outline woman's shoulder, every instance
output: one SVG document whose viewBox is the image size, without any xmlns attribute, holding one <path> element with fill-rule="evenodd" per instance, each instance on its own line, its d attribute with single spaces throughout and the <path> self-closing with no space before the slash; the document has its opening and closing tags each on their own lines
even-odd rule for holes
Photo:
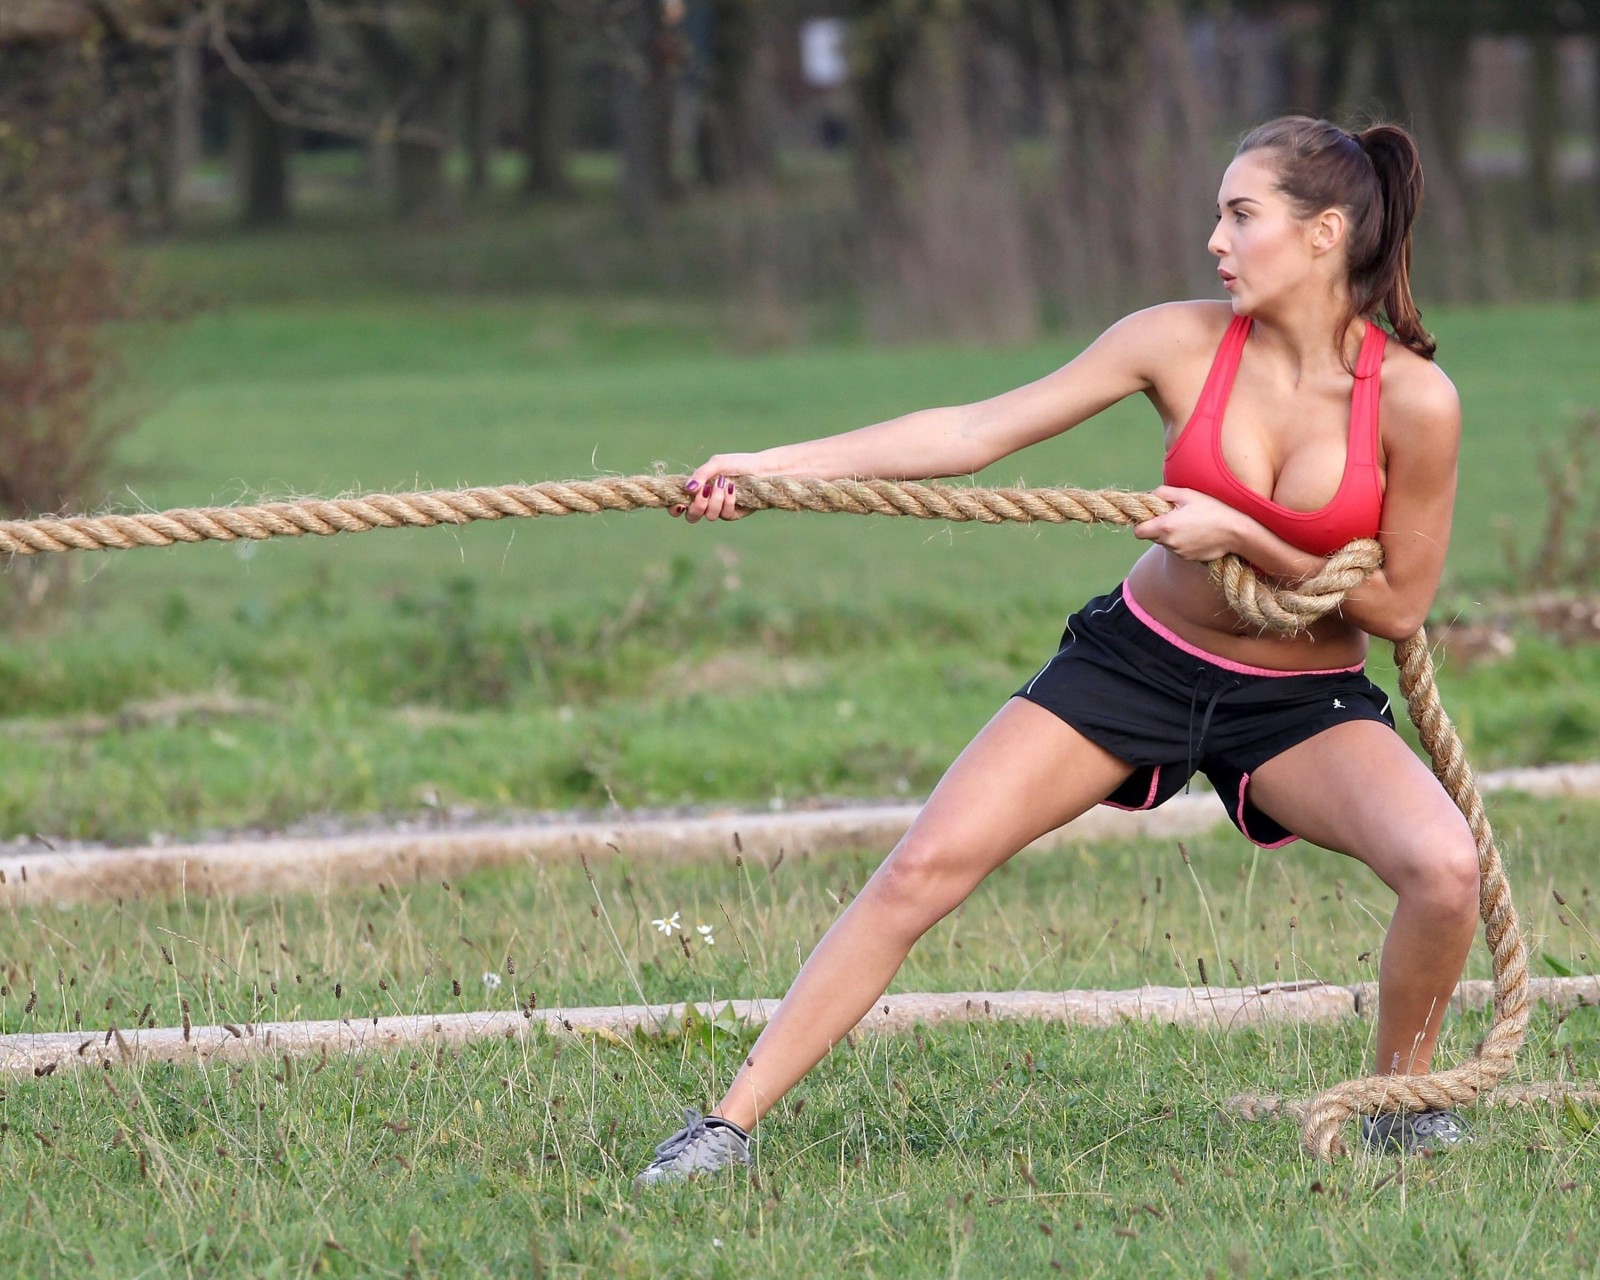
<svg viewBox="0 0 1600 1280">
<path fill-rule="evenodd" d="M 1130 314 L 1122 319 L 1116 327 L 1129 329 L 1151 338 L 1174 344 L 1215 347 L 1221 340 L 1234 315 L 1231 305 L 1225 301 L 1207 300 L 1180 300 L 1158 304 Z"/>
<path fill-rule="evenodd" d="M 1384 433 L 1396 440 L 1438 443 L 1459 436 L 1461 415 L 1459 396 L 1453 383 L 1438 364 L 1391 338 L 1386 347 L 1382 369 L 1381 397 L 1382 415 L 1386 426 L 1398 429 Z"/>
<path fill-rule="evenodd" d="M 1194 300 L 1166 302 L 1126 315 L 1103 334 L 1101 341 L 1124 352 L 1129 360 L 1147 373 L 1152 382 L 1156 382 L 1192 361 L 1209 363 L 1220 344 L 1233 315 L 1231 306 L 1225 302 Z"/>
</svg>

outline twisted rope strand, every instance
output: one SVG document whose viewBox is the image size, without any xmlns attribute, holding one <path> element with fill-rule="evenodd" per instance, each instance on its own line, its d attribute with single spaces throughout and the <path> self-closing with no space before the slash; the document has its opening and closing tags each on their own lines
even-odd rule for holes
<svg viewBox="0 0 1600 1280">
<path fill-rule="evenodd" d="M 1335 1086 L 1307 1101 L 1244 1095 L 1229 1103 L 1248 1119 L 1288 1113 L 1301 1120 L 1303 1147 L 1321 1160 L 1347 1152 L 1341 1133 L 1353 1115 L 1464 1106 L 1495 1086 L 1512 1068 L 1529 1019 L 1526 954 L 1506 875 L 1463 746 L 1439 699 L 1425 631 L 1395 644 L 1401 691 L 1438 778 L 1469 823 L 1480 856 L 1480 911 L 1494 972 L 1494 1023 L 1474 1057 L 1454 1068 L 1425 1075 L 1363 1077 Z M 179 542 L 254 540 L 491 520 L 662 508 L 687 501 L 684 476 L 662 475 L 333 499 L 306 499 L 247 506 L 0 522 L 0 553 L 13 555 L 166 546 Z M 957 487 L 916 482 L 740 477 L 734 495 L 740 508 L 902 516 L 960 522 L 1137 523 L 1169 511 L 1171 505 L 1149 493 L 1107 490 Z M 1334 554 L 1314 577 L 1289 586 L 1263 581 L 1240 557 L 1229 555 L 1211 565 L 1212 575 L 1238 616 L 1265 631 L 1291 635 L 1331 612 L 1381 564 L 1382 548 L 1372 540 L 1356 540 Z M 1499 1101 L 1523 1102 L 1556 1097 L 1600 1098 L 1594 1087 L 1549 1083 L 1499 1091 Z"/>
</svg>

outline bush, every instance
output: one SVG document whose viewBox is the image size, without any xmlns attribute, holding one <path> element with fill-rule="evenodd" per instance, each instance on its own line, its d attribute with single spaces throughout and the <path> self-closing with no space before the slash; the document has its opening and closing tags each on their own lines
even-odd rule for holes
<svg viewBox="0 0 1600 1280">
<path fill-rule="evenodd" d="M 98 502 L 114 442 L 133 424 L 130 415 L 107 410 L 124 370 L 117 352 L 135 320 L 151 315 L 144 291 L 118 257 L 120 226 L 105 200 L 116 145 L 100 134 L 98 67 L 92 46 L 70 43 L 48 49 L 0 50 L 0 518 L 21 518 L 79 509 Z M 64 556 L 19 559 L 0 582 L 0 620 L 21 621 L 58 599 L 67 580 Z"/>
</svg>

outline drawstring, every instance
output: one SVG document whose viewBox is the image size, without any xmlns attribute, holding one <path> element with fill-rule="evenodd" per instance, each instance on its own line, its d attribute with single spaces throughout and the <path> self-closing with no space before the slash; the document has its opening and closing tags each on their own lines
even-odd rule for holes
<svg viewBox="0 0 1600 1280">
<path fill-rule="evenodd" d="M 1187 735 L 1188 743 L 1188 757 L 1186 767 L 1185 794 L 1189 793 L 1190 780 L 1196 767 L 1196 757 L 1202 754 L 1206 735 L 1216 706 L 1226 693 L 1243 687 L 1244 681 L 1234 679 L 1225 684 L 1219 683 L 1208 699 L 1201 719 L 1198 737 L 1194 731 L 1194 715 L 1203 680 L 1197 680 L 1192 691 Z"/>
</svg>

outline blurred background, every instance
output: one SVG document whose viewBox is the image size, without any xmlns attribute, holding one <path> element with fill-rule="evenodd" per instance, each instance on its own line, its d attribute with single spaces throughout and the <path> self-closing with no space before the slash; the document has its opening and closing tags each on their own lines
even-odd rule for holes
<svg viewBox="0 0 1600 1280">
<path fill-rule="evenodd" d="M 1442 600 L 1456 619 L 1516 587 L 1590 591 L 1600 564 L 1600 418 L 1600 0 L 123 0 L 0 0 L 0 517 L 635 472 L 850 427 L 926 405 L 982 397 L 1049 371 L 1125 310 L 1178 296 L 1220 296 L 1206 249 L 1220 173 L 1245 129 L 1284 111 L 1405 123 L 1420 139 L 1428 179 L 1413 278 L 1469 412 L 1463 500 Z M 1107 586 L 1131 552 L 1115 535 L 901 528 L 888 522 L 754 520 L 725 536 L 634 518 L 345 539 L 17 561 L 0 574 L 0 728 L 38 749 L 0 788 L 0 827 L 123 836 L 413 805 L 611 803 L 922 789 L 1050 641 L 1074 595 Z M 1585 676 L 1564 647 L 1536 663 L 1519 657 L 1546 711 L 1501 679 L 1466 726 L 1503 762 L 1584 757 L 1600 731 L 1600 666 Z M 1107 414 L 1111 426 L 1028 452 L 1035 483 L 1153 485 L 1160 439 L 1142 404 Z M 718 725 L 708 759 L 686 762 L 671 724 L 688 710 Z M 771 758 L 742 744 L 778 725 L 793 756 Z M 921 684 L 925 651 L 942 646 L 936 696 Z M 498 734 L 501 754 L 469 760 L 463 746 Z M 1520 643 L 1501 629 L 1481 649 L 1504 657 Z M 1025 479 L 1008 459 L 989 480 Z"/>
<path fill-rule="evenodd" d="M 793 341 L 819 322 L 810 309 L 833 303 L 870 337 L 1018 340 L 1047 327 L 1210 286 L 1209 265 L 1195 249 L 1229 145 L 1251 124 L 1285 111 L 1407 123 L 1421 140 L 1429 178 L 1418 286 L 1442 301 L 1586 296 L 1600 287 L 1595 231 L 1600 224 L 1600 5 L 1593 0 L 857 0 L 291 0 L 6 0 L 0 7 L 0 117 L 6 121 L 6 205 L 32 194 L 113 219 L 121 233 L 183 237 L 229 222 L 258 229 L 386 217 L 430 226 L 441 249 L 461 243 L 444 283 L 464 289 L 656 287 L 738 298 L 748 341 Z M 482 222 L 502 223 L 509 240 L 542 204 L 580 203 L 585 221 L 558 244 L 486 245 Z M 391 263 L 394 280 L 420 279 L 433 262 Z"/>
</svg>

